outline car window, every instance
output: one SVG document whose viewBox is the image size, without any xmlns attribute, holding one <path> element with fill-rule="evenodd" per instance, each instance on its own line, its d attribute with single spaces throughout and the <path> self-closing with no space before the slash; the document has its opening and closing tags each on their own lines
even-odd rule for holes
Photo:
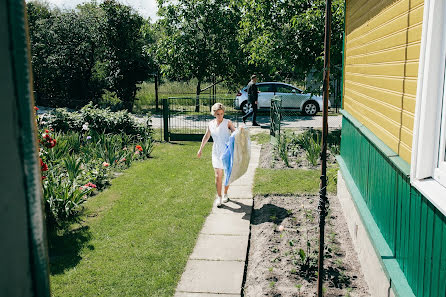
<svg viewBox="0 0 446 297">
<path fill-rule="evenodd" d="M 274 92 L 274 88 L 272 84 L 261 84 L 263 85 L 258 85 L 258 90 L 261 92 Z"/>
<path fill-rule="evenodd" d="M 294 88 L 290 86 L 286 85 L 277 85 L 277 91 L 275 92 L 282 93 L 293 93 L 293 89 L 296 93 L 297 92 L 299 91 Z"/>
</svg>

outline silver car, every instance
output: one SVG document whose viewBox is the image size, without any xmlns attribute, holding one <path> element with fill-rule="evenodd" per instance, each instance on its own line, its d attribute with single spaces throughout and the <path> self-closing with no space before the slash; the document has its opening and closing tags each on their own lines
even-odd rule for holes
<svg viewBox="0 0 446 297">
<path fill-rule="evenodd" d="M 282 97 L 282 108 L 299 111 L 303 114 L 312 116 L 318 112 L 323 110 L 323 102 L 322 97 L 306 93 L 296 87 L 289 84 L 278 82 L 263 82 L 257 83 L 258 91 L 258 109 L 260 110 L 269 109 L 271 105 L 271 99 L 276 95 Z M 247 86 L 237 93 L 234 103 L 234 108 L 242 111 L 243 115 L 247 113 L 252 109 L 252 104 L 248 102 Z M 330 101 L 329 103 L 329 109 L 330 107 Z"/>
</svg>

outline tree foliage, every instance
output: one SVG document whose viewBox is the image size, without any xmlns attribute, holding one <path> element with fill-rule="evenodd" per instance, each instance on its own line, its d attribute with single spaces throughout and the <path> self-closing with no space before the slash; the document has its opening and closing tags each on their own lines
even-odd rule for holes
<svg viewBox="0 0 446 297">
<path fill-rule="evenodd" d="M 302 80 L 309 71 L 321 72 L 323 67 L 325 0 L 202 0 L 190 0 L 168 1 L 158 0 L 161 18 L 157 24 L 162 32 L 157 45 L 157 57 L 162 66 L 163 72 L 172 78 L 185 79 L 196 77 L 199 81 L 213 73 L 227 80 L 239 84 L 247 81 L 251 73 L 259 73 L 264 79 L 285 80 Z M 331 60 L 333 65 L 341 65 L 342 36 L 344 17 L 343 0 L 334 0 L 332 7 L 333 12 L 331 42 Z"/>
<path fill-rule="evenodd" d="M 172 79 L 187 79 L 194 78 L 198 79 L 197 92 L 198 94 L 201 82 L 214 76 L 225 78 L 234 73 L 241 62 L 238 40 L 237 41 L 238 24 L 240 20 L 240 15 L 234 6 L 232 6 L 229 0 L 189 0 L 169 1 L 159 0 L 159 14 L 161 18 L 157 25 L 161 33 L 157 42 L 157 59 L 163 73 Z"/>
<path fill-rule="evenodd" d="M 105 90 L 116 93 L 119 99 L 123 102 L 122 106 L 130 110 L 132 109 L 134 97 L 137 89 L 136 84 L 142 82 L 152 72 L 154 67 L 153 60 L 143 50 L 143 46 L 150 42 L 147 34 L 143 34 L 142 27 L 148 23 L 131 8 L 112 0 L 108 0 L 100 4 L 94 2 L 80 5 L 77 9 L 63 11 L 56 9 L 50 9 L 46 4 L 34 1 L 27 4 L 30 32 L 34 85 L 37 104 L 56 106 L 80 107 L 91 101 L 97 102 Z"/>
</svg>

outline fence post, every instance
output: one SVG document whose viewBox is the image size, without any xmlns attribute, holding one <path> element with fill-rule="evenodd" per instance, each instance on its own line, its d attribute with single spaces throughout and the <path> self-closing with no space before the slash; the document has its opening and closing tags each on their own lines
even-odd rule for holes
<svg viewBox="0 0 446 297">
<path fill-rule="evenodd" d="M 155 74 L 155 99 L 156 107 L 156 111 L 159 111 L 159 107 L 158 90 L 158 74 Z"/>
<path fill-rule="evenodd" d="M 169 106 L 168 103 L 168 99 L 162 99 L 163 109 L 163 125 L 164 137 L 164 141 L 169 142 L 169 135 L 168 120 L 169 114 L 168 110 Z"/>
</svg>

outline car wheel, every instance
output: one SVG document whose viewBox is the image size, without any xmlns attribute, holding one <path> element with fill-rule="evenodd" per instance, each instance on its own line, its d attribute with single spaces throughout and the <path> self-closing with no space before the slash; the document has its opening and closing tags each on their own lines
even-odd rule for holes
<svg viewBox="0 0 446 297">
<path fill-rule="evenodd" d="M 316 114 L 318 111 L 317 103 L 314 101 L 307 101 L 303 106 L 302 111 L 304 115 L 312 116 Z"/>
<path fill-rule="evenodd" d="M 252 111 L 253 107 L 252 108 L 252 103 L 245 101 L 244 101 L 241 106 L 241 108 L 243 115 L 245 115 Z"/>
</svg>

